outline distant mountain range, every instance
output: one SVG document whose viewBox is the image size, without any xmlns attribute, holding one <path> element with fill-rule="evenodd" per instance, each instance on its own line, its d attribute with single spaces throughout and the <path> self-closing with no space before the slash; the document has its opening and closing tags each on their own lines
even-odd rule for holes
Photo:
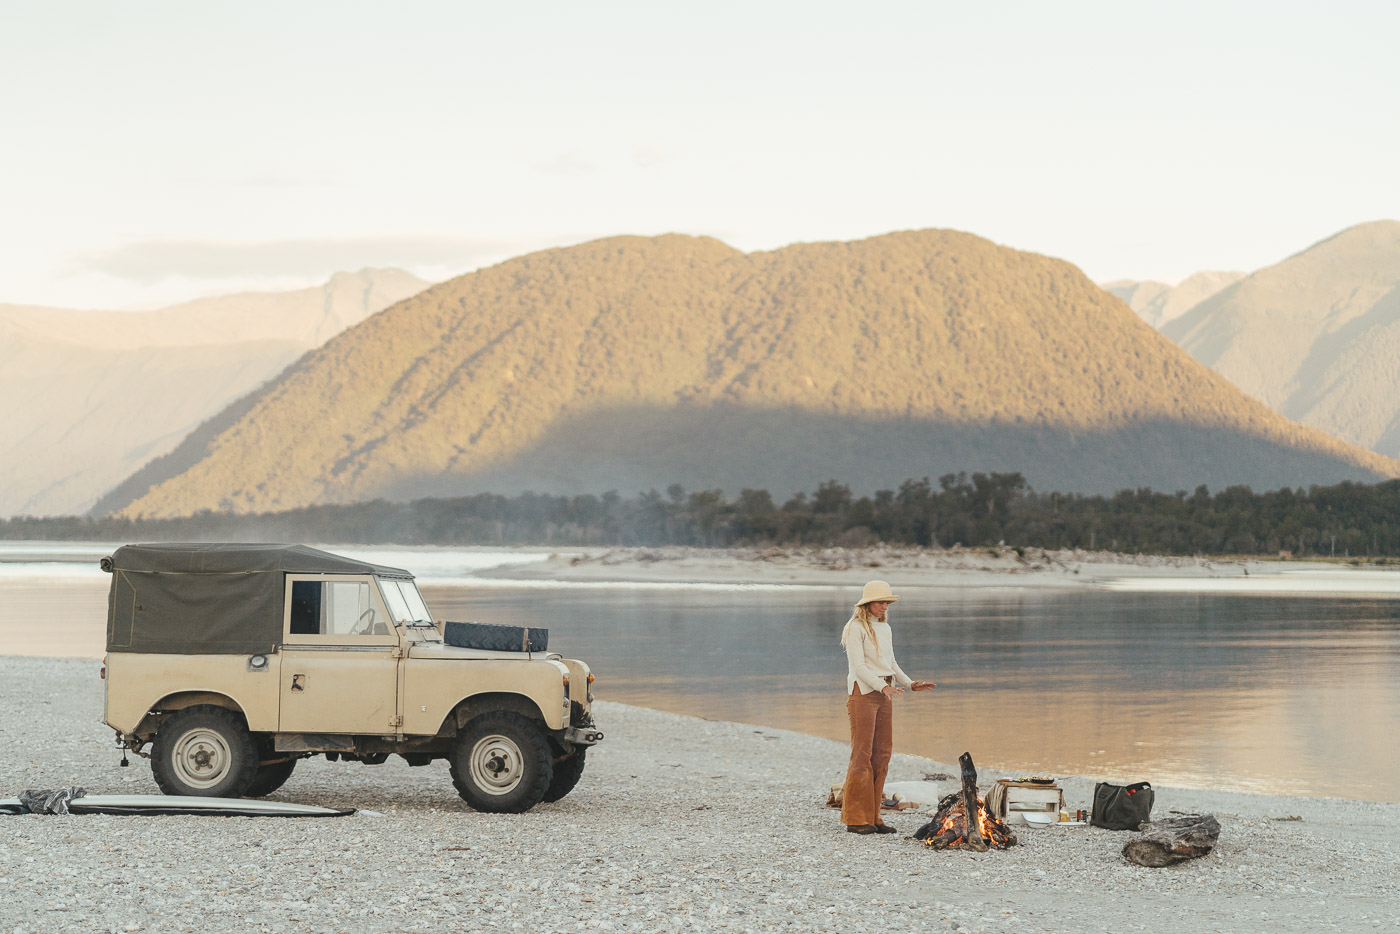
<svg viewBox="0 0 1400 934">
<path fill-rule="evenodd" d="M 0 372 L 0 396 L 6 403 L 7 444 L 0 448 L 0 515 L 78 514 L 92 507 L 98 496 L 160 454 L 166 454 L 200 424 L 286 367 L 304 352 L 390 304 L 422 289 L 427 284 L 400 269 L 370 269 L 333 276 L 324 286 L 281 293 L 249 293 L 199 300 L 151 312 L 85 311 L 0 304 L 0 340 L 7 351 Z"/>
<path fill-rule="evenodd" d="M 1203 271 L 1192 275 L 1175 286 L 1151 280 L 1120 280 L 1104 284 L 1103 288 L 1124 301 L 1145 321 L 1154 328 L 1160 329 L 1201 302 L 1243 278 L 1247 274 L 1238 272 Z"/>
<path fill-rule="evenodd" d="M 1280 413 L 1350 442 L 1393 457 L 1400 456 L 1400 222 L 1387 220 L 1352 227 L 1274 265 L 1260 270 L 1208 298 L 1164 326 L 1163 333 L 1195 357 Z"/>
<path fill-rule="evenodd" d="M 688 488 L 765 488 L 782 495 L 834 477 L 864 491 L 892 487 L 904 479 L 956 471 L 1021 471 L 1036 488 L 1087 491 L 1147 486 L 1166 490 L 1247 483 L 1257 488 L 1396 476 L 1400 465 L 1284 419 L 1193 360 L 1066 262 L 1001 247 L 967 233 L 926 229 L 847 243 L 804 244 L 747 255 L 712 239 L 681 236 L 615 238 L 525 256 L 431 287 L 335 337 L 126 482 L 99 506 L 134 516 L 182 515 L 206 509 L 251 513 L 325 503 L 491 491 L 637 491 L 679 483 Z"/>
</svg>

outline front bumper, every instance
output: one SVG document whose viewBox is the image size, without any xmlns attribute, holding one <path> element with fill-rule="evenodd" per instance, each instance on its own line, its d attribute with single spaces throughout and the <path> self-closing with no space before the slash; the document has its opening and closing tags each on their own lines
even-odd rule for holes
<svg viewBox="0 0 1400 934">
<path fill-rule="evenodd" d="M 604 733 L 593 726 L 583 727 L 571 727 L 564 729 L 564 738 L 566 742 L 576 746 L 589 746 L 594 745 L 604 739 Z"/>
</svg>

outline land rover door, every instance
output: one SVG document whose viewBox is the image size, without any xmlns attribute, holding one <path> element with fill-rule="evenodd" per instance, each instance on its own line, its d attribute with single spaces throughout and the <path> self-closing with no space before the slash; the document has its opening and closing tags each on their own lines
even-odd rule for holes
<svg viewBox="0 0 1400 934">
<path fill-rule="evenodd" d="M 281 671 L 279 732 L 382 735 L 398 733 L 400 714 L 398 710 L 400 639 L 372 576 L 288 574 L 286 583 Z"/>
</svg>

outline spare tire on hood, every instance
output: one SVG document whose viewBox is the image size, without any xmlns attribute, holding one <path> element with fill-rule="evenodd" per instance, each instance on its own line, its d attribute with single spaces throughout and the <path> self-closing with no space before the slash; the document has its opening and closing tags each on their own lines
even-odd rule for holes
<svg viewBox="0 0 1400 934">
<path fill-rule="evenodd" d="M 443 638 L 446 644 L 462 648 L 497 651 L 536 652 L 547 652 L 548 628 L 526 627 L 468 622 L 445 622 Z"/>
</svg>

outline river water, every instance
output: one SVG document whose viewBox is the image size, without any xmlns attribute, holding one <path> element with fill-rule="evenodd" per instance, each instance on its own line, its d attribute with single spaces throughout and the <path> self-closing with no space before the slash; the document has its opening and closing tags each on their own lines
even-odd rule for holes
<svg viewBox="0 0 1400 934">
<path fill-rule="evenodd" d="M 896 749 L 949 762 L 969 750 L 980 765 L 1057 775 L 1400 802 L 1400 575 L 1329 570 L 1326 588 L 1309 583 L 1308 571 L 1268 593 L 1223 589 L 1209 581 L 1127 581 L 1100 588 L 901 588 L 903 599 L 891 612 L 897 655 L 907 674 L 939 683 L 934 692 L 904 695 L 896 701 Z M 549 627 L 551 650 L 588 660 L 598 677 L 598 697 L 698 716 L 785 728 L 845 740 L 844 658 L 837 641 L 855 592 L 850 588 L 518 583 L 489 579 L 490 567 L 523 556 L 467 550 L 338 550 L 414 570 L 435 617 Z M 94 564 L 111 546 L 0 544 L 0 653 L 97 657 L 102 653 L 107 579 Z"/>
</svg>

